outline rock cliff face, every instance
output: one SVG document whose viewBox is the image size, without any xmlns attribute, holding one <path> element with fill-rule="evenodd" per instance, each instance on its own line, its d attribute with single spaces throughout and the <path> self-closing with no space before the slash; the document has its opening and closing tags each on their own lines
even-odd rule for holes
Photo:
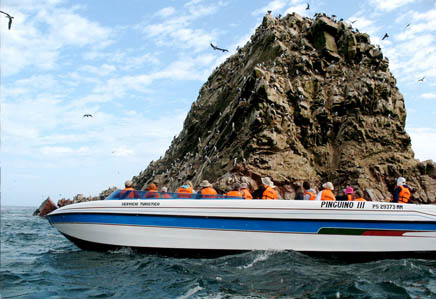
<svg viewBox="0 0 436 299">
<path fill-rule="evenodd" d="M 275 18 L 267 14 L 249 42 L 215 70 L 201 89 L 184 123 L 184 127 L 161 159 L 154 161 L 132 181 L 137 189 L 144 189 L 151 181 L 174 192 L 187 178 L 197 185 L 204 179 L 208 179 L 221 193 L 235 181 L 246 181 L 255 189 L 262 176 L 270 176 L 275 183 L 282 198 L 293 199 L 298 188 L 306 181 L 319 188 L 324 181 L 332 181 L 338 191 L 348 185 L 362 190 L 368 199 L 381 201 L 390 197 L 389 188 L 398 176 L 404 176 L 413 190 L 413 197 L 420 202 L 434 202 L 436 194 L 436 164 L 431 161 L 420 162 L 414 159 L 410 138 L 405 131 L 406 112 L 403 97 L 396 86 L 396 81 L 388 69 L 388 61 L 379 48 L 371 44 L 368 35 L 354 30 L 349 24 L 320 15 L 312 19 L 293 14 L 282 18 Z"/>
</svg>

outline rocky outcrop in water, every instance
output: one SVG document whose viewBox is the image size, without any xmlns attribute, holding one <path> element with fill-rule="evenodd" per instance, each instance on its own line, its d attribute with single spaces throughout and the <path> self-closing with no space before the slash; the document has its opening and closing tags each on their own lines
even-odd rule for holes
<svg viewBox="0 0 436 299">
<path fill-rule="evenodd" d="M 262 176 L 272 177 L 283 199 L 292 199 L 304 180 L 318 187 L 325 181 L 332 181 L 336 187 L 343 188 L 348 185 L 363 190 L 368 199 L 382 201 L 390 197 L 389 188 L 398 176 L 404 176 L 413 190 L 414 200 L 427 203 L 436 201 L 436 163 L 429 161 L 420 162 L 414 159 L 410 138 L 405 131 L 406 110 L 403 97 L 396 86 L 396 80 L 390 72 L 388 59 L 384 57 L 380 48 L 371 44 L 369 36 L 354 29 L 348 24 L 319 14 L 313 20 L 294 14 L 281 18 L 275 18 L 267 14 L 248 43 L 216 69 L 202 87 L 185 120 L 183 129 L 160 160 L 151 162 L 148 168 L 132 179 L 137 189 L 143 189 L 151 182 L 167 186 L 173 191 L 187 179 L 191 180 L 197 185 L 204 179 L 211 181 L 222 192 L 235 181 L 246 181 L 255 189 Z"/>
<path fill-rule="evenodd" d="M 58 208 L 54 202 L 48 197 L 47 199 L 43 201 L 39 207 L 34 211 L 33 216 L 39 216 L 43 217 L 50 213 Z"/>
<path fill-rule="evenodd" d="M 421 162 L 415 160 L 409 137 L 405 130 L 406 111 L 403 98 L 388 67 L 389 63 L 380 48 L 371 44 L 369 36 L 354 29 L 348 24 L 319 14 L 313 19 L 293 14 L 279 19 L 267 14 L 249 42 L 215 70 L 202 87 L 186 118 L 182 132 L 173 140 L 170 147 L 161 159 L 154 161 L 133 180 L 135 188 L 144 190 L 151 181 L 174 192 L 187 179 L 198 185 L 204 179 L 210 180 L 219 192 L 224 192 L 235 182 L 246 182 L 255 190 L 263 175 L 273 178 L 282 199 L 294 199 L 304 180 L 319 188 L 324 181 L 332 181 L 337 189 L 350 186 L 363 191 L 367 199 L 378 201 L 387 200 L 398 176 L 406 177 L 413 192 L 413 201 L 427 203 L 436 202 L 436 164 L 432 160 Z M 95 196 L 76 195 L 73 200 L 61 199 L 58 206 L 85 201 L 102 200 L 117 188 L 112 187 Z"/>
</svg>

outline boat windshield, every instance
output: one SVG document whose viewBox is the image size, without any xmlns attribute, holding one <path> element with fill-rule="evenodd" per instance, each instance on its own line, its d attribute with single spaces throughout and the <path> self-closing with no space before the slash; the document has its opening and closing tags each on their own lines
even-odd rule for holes
<svg viewBox="0 0 436 299">
<path fill-rule="evenodd" d="M 133 199 L 131 200 L 139 199 L 243 199 L 238 197 L 232 197 L 224 195 L 200 195 L 195 193 L 191 194 L 183 193 L 154 192 L 133 190 L 116 190 L 110 195 L 105 199 L 107 200 Z"/>
</svg>

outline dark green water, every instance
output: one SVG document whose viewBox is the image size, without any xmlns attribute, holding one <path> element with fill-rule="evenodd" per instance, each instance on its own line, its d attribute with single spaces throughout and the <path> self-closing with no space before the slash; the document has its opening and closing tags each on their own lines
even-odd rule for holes
<svg viewBox="0 0 436 299">
<path fill-rule="evenodd" d="M 415 259 L 387 260 L 353 264 L 319 258 L 315 258 L 294 252 L 283 252 L 257 251 L 212 259 L 183 259 L 162 257 L 137 253 L 127 249 L 105 253 L 90 252 L 79 250 L 61 235 L 43 218 L 31 216 L 35 208 L 1 207 L 1 298 L 263 298 L 436 298 L 436 261 Z"/>
</svg>

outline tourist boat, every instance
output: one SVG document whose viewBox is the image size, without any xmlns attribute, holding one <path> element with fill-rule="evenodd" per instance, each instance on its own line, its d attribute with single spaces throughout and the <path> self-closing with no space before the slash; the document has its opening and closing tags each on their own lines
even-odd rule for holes
<svg viewBox="0 0 436 299">
<path fill-rule="evenodd" d="M 200 199 L 188 198 L 186 194 L 155 194 L 158 198 L 147 198 L 146 192 L 134 191 L 134 198 L 125 198 L 125 191 L 117 191 L 104 200 L 79 203 L 68 205 L 51 212 L 47 217 L 51 225 L 80 248 L 91 250 L 105 250 L 126 247 L 165 254 L 214 255 L 253 250 L 291 250 L 309 253 L 356 253 L 360 255 L 386 253 L 390 256 L 397 254 L 405 255 L 416 254 L 435 256 L 436 251 L 436 205 L 401 204 L 382 202 L 267 200 L 246 200 L 221 196 Z"/>
</svg>

